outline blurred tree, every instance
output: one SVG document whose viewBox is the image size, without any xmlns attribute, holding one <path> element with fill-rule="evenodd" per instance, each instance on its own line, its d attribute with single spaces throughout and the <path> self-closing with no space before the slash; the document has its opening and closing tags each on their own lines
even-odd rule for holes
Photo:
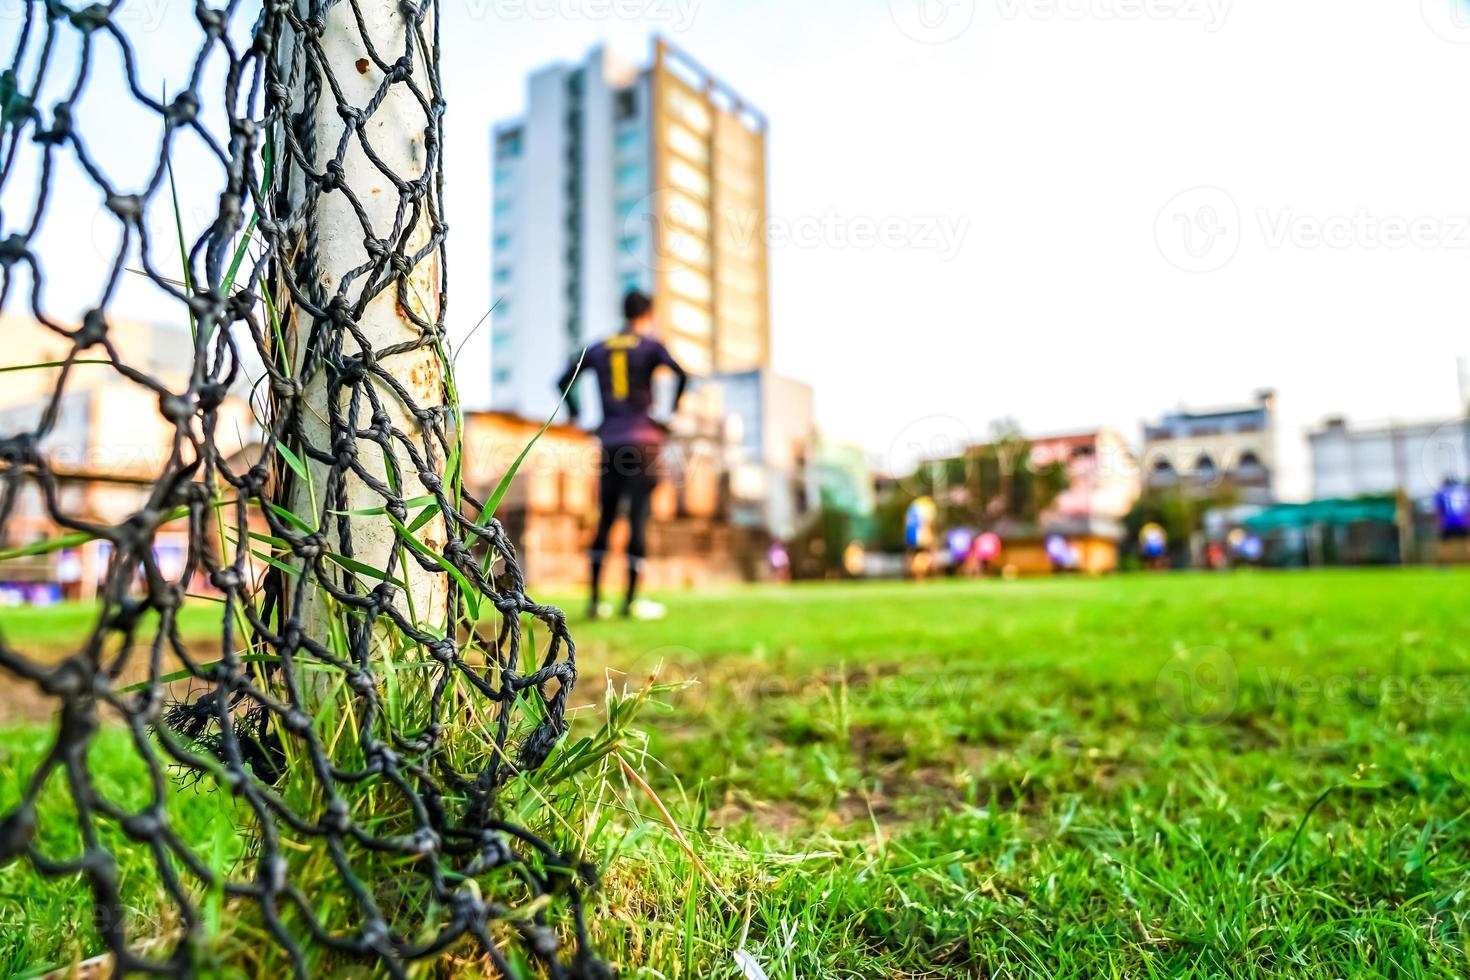
<svg viewBox="0 0 1470 980">
<path fill-rule="evenodd" d="M 938 528 L 965 527 L 988 531 L 1005 525 L 1034 527 L 1069 484 L 1065 462 L 1033 463 L 1031 442 L 1023 436 L 1015 420 L 1002 419 L 992 424 L 989 442 L 968 448 L 962 455 L 922 464 L 913 475 L 896 483 L 878 502 L 874 545 L 885 551 L 904 551 L 904 520 L 909 505 L 920 496 L 932 496 L 939 508 Z"/>
<path fill-rule="evenodd" d="M 824 506 L 811 513 L 808 520 L 797 532 L 791 541 L 789 553 L 792 563 L 792 577 L 799 579 L 820 579 L 844 576 L 843 559 L 845 551 L 855 538 L 852 515 L 842 509 Z"/>
</svg>

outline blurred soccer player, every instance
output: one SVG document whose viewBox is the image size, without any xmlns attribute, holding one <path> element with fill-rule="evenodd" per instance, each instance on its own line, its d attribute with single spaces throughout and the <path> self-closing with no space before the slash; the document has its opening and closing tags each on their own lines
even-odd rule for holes
<svg viewBox="0 0 1470 980">
<path fill-rule="evenodd" d="M 1446 477 L 1435 499 L 1439 522 L 1440 551 L 1439 560 L 1444 564 L 1470 562 L 1470 486 L 1460 483 L 1452 477 Z"/>
<path fill-rule="evenodd" d="M 653 338 L 653 303 L 650 297 L 636 290 L 628 292 L 623 303 L 624 324 L 621 332 L 587 349 L 581 363 L 596 376 L 602 408 L 600 478 L 600 515 L 591 551 L 591 592 L 588 615 L 593 619 L 602 614 L 600 586 L 611 530 L 623 501 L 627 501 L 629 522 L 627 587 L 622 608 L 624 617 L 659 618 L 664 610 L 655 603 L 637 600 L 637 589 L 646 553 L 646 533 L 652 497 L 660 476 L 660 459 L 669 435 L 666 426 L 652 417 L 654 371 L 662 366 L 676 374 L 675 410 L 687 387 L 687 374 L 662 344 Z M 574 418 L 580 414 L 576 393 L 570 390 L 578 368 L 574 359 L 558 382 L 558 390 L 568 392 L 567 401 Z"/>
</svg>

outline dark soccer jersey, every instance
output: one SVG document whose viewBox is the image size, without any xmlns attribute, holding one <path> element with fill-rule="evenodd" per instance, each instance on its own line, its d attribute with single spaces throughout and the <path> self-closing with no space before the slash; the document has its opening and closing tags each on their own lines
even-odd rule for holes
<svg viewBox="0 0 1470 980">
<path fill-rule="evenodd" d="M 681 393 L 685 379 L 685 373 L 660 341 L 630 333 L 621 333 L 590 347 L 584 356 L 582 371 L 595 375 L 599 389 L 603 418 L 598 434 L 605 446 L 661 446 L 666 438 L 665 428 L 653 420 L 650 414 L 654 401 L 652 378 L 656 367 L 667 367 L 677 374 Z M 561 381 L 561 387 L 566 389 L 570 382 L 573 364 Z"/>
</svg>

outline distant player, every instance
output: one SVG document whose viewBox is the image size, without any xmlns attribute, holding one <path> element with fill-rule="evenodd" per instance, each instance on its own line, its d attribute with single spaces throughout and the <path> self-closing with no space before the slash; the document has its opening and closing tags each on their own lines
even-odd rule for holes
<svg viewBox="0 0 1470 980">
<path fill-rule="evenodd" d="M 1436 509 L 1439 521 L 1440 559 L 1442 563 L 1462 563 L 1470 560 L 1470 486 L 1460 483 L 1451 477 L 1446 477 L 1441 488 L 1436 495 Z"/>
<path fill-rule="evenodd" d="M 591 590 L 589 618 L 601 616 L 600 583 L 611 530 L 623 501 L 627 501 L 629 523 L 627 588 L 622 608 L 623 617 L 658 618 L 664 610 L 655 603 L 637 600 L 638 581 L 646 554 L 646 532 L 652 496 L 659 480 L 661 455 L 668 438 L 667 427 L 653 418 L 653 372 L 663 366 L 676 375 L 675 410 L 687 387 L 687 374 L 662 344 L 653 338 L 653 300 L 637 290 L 627 293 L 623 303 L 624 323 L 622 332 L 587 349 L 582 359 L 583 368 L 594 373 L 598 384 L 603 418 L 598 434 L 602 444 L 600 467 L 600 515 L 591 551 Z M 568 391 L 567 402 L 574 418 L 580 414 L 576 391 L 570 391 L 578 367 L 575 358 L 558 382 L 559 391 Z"/>
</svg>

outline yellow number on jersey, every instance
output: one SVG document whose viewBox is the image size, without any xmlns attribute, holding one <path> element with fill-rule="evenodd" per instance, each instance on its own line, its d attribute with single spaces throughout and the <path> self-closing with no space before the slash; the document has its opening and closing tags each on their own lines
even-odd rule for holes
<svg viewBox="0 0 1470 980">
<path fill-rule="evenodd" d="M 613 397 L 619 401 L 626 400 L 628 396 L 628 356 L 626 351 L 618 350 L 611 353 L 610 363 L 612 390 Z"/>
</svg>

